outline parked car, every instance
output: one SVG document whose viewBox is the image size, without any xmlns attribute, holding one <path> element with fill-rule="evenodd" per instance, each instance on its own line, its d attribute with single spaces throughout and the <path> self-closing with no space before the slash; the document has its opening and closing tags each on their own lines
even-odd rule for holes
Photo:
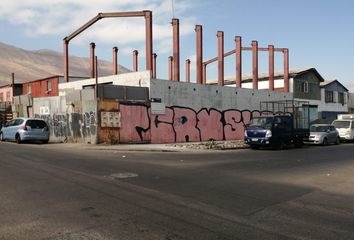
<svg viewBox="0 0 354 240">
<path fill-rule="evenodd" d="M 339 132 L 340 140 L 345 141 L 354 141 L 354 115 L 352 114 L 340 114 L 337 119 L 332 122 L 332 123 L 338 131 Z"/>
<path fill-rule="evenodd" d="M 326 145 L 330 143 L 339 144 L 340 140 L 339 133 L 336 128 L 332 125 L 328 124 L 312 124 L 310 128 L 310 135 L 308 139 L 305 139 L 305 142 L 313 144 L 317 144 Z"/>
<path fill-rule="evenodd" d="M 296 128 L 295 120 L 292 116 L 286 115 L 270 115 L 268 116 L 261 116 L 252 118 L 250 122 L 246 125 L 244 141 L 253 149 L 256 149 L 262 146 L 267 146 L 278 147 L 276 148 L 281 149 L 286 145 L 294 144 L 297 147 L 301 147 L 303 144 L 303 139 L 309 136 L 309 128 Z"/>
<path fill-rule="evenodd" d="M 49 139 L 49 128 L 47 124 L 44 120 L 32 118 L 16 118 L 4 124 L 0 131 L 0 141 L 10 140 L 11 141 L 15 141 L 18 143 L 25 141 L 40 141 L 44 143 L 48 143 Z"/>
</svg>

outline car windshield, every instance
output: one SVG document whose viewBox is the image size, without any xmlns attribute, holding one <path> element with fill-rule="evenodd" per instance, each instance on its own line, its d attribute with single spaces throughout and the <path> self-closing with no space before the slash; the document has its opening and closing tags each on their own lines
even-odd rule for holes
<svg viewBox="0 0 354 240">
<path fill-rule="evenodd" d="M 337 128 L 349 128 L 350 126 L 350 121 L 334 121 L 332 124 Z"/>
<path fill-rule="evenodd" d="M 331 128 L 328 126 L 311 126 L 310 129 L 311 132 L 325 132 L 329 130 Z"/>
<path fill-rule="evenodd" d="M 269 117 L 257 117 L 255 118 L 254 118 L 250 121 L 249 126 L 251 127 L 255 127 L 270 128 L 272 126 L 272 122 L 273 118 Z"/>
</svg>

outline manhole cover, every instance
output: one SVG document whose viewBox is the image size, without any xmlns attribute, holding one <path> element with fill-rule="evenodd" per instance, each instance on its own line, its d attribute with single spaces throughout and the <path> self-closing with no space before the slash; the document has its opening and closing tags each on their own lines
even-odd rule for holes
<svg viewBox="0 0 354 240">
<path fill-rule="evenodd" d="M 123 173 L 114 173 L 109 176 L 114 179 L 118 179 L 133 178 L 138 177 L 138 174 L 134 173 L 127 172 Z"/>
</svg>

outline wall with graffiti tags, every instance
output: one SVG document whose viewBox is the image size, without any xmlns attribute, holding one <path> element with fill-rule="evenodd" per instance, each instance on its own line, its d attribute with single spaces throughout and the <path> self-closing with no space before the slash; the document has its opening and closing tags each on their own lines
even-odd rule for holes
<svg viewBox="0 0 354 240">
<path fill-rule="evenodd" d="M 243 139 L 244 133 L 244 126 L 252 117 L 271 113 L 267 111 L 263 112 L 255 110 L 254 111 L 246 110 L 229 109 L 222 111 L 211 108 L 209 109 L 203 108 L 197 111 L 187 107 L 174 106 L 166 108 L 165 114 L 159 115 L 151 114 L 150 107 L 142 104 L 136 105 L 120 103 L 121 119 L 120 142 L 143 142 L 160 143 L 189 142 L 215 140 L 230 140 Z"/>
<path fill-rule="evenodd" d="M 73 101 L 67 104 L 66 97 L 60 97 L 33 98 L 33 115 L 37 118 L 43 119 L 49 124 L 50 134 L 50 142 L 76 142 L 95 143 L 97 135 L 97 108 L 96 101 L 93 100 L 89 101 Z"/>
</svg>

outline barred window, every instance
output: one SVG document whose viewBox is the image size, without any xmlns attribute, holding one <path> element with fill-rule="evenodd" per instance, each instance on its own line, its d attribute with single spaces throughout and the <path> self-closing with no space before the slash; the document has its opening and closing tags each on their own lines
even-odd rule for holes
<svg viewBox="0 0 354 240">
<path fill-rule="evenodd" d="M 334 102 L 333 91 L 325 91 L 325 102 L 332 103 Z"/>
</svg>

